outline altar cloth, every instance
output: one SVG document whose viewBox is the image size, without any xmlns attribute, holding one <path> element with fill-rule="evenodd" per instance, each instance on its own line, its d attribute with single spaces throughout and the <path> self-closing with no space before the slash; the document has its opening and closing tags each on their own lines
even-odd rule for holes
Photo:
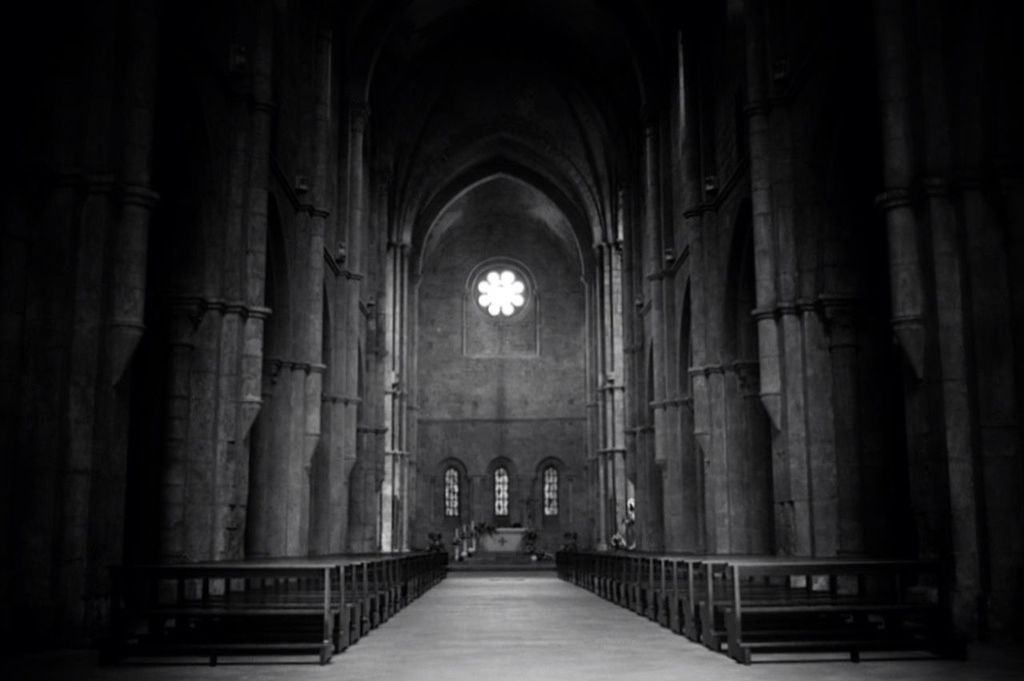
<svg viewBox="0 0 1024 681">
<path fill-rule="evenodd" d="M 478 542 L 479 550 L 484 551 L 498 553 L 513 553 L 520 550 L 523 538 L 527 530 L 523 528 L 497 528 L 491 533 L 484 533 L 480 535 Z"/>
</svg>

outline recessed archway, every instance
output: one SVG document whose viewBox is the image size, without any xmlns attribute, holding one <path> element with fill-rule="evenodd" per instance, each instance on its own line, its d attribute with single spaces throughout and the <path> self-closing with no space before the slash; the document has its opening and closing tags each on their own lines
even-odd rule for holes
<svg viewBox="0 0 1024 681">
<path fill-rule="evenodd" d="M 435 219 L 417 243 L 421 245 L 414 296 L 416 385 L 417 453 L 422 468 L 434 471 L 441 462 L 455 458 L 463 463 L 473 491 L 460 517 L 461 521 L 541 529 L 535 474 L 541 462 L 559 460 L 562 480 L 583 476 L 586 448 L 586 303 L 583 258 L 573 226 L 558 204 L 544 192 L 520 178 L 501 173 L 489 173 L 461 189 L 448 192 Z M 473 286 L 485 272 L 499 264 L 522 277 L 529 297 L 520 314 L 489 316 L 478 304 Z M 583 520 L 588 512 L 582 501 L 563 495 L 560 517 Z M 574 529 L 550 522 L 549 550 L 557 549 L 563 531 L 585 532 L 584 522 Z M 502 514 L 495 512 L 496 468 L 502 468 Z M 422 508 L 413 516 L 422 520 L 431 517 L 430 509 Z M 422 526 L 412 530 L 420 535 L 441 530 Z M 440 487 L 422 496 L 431 499 L 441 499 Z"/>
</svg>

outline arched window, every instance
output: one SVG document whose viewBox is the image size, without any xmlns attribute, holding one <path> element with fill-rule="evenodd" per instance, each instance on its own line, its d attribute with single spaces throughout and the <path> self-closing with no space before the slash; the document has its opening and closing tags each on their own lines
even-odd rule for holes
<svg viewBox="0 0 1024 681">
<path fill-rule="evenodd" d="M 494 512 L 496 516 L 508 516 L 509 512 L 509 477 L 507 469 L 502 466 L 494 470 Z"/>
<path fill-rule="evenodd" d="M 543 512 L 545 516 L 557 516 L 559 512 L 558 500 L 559 498 L 559 471 L 553 466 L 549 466 L 544 470 L 543 481 L 543 495 L 544 503 Z"/>
<path fill-rule="evenodd" d="M 445 517 L 459 517 L 459 512 L 460 476 L 458 470 L 452 466 L 446 469 L 444 476 L 444 485 Z"/>
</svg>

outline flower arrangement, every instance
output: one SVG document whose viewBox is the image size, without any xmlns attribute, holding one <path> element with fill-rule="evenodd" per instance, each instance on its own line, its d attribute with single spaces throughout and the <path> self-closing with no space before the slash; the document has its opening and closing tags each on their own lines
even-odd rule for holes
<svg viewBox="0 0 1024 681">
<path fill-rule="evenodd" d="M 472 523 L 473 532 L 480 536 L 485 535 L 489 536 L 495 534 L 496 528 L 493 524 L 484 522 L 479 523 Z"/>
<path fill-rule="evenodd" d="M 446 552 L 441 532 L 432 532 L 428 534 L 428 551 L 433 552 Z"/>
<path fill-rule="evenodd" d="M 538 536 L 536 531 L 532 529 L 529 529 L 523 534 L 522 545 L 523 552 L 536 555 L 537 551 L 536 544 Z"/>
</svg>

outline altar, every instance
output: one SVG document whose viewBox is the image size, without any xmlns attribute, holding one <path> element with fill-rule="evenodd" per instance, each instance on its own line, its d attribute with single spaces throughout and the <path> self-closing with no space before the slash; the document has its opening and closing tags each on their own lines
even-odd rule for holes
<svg viewBox="0 0 1024 681">
<path fill-rule="evenodd" d="M 527 531 L 525 528 L 497 528 L 491 533 L 483 533 L 479 538 L 479 550 L 486 552 L 499 553 L 514 553 L 521 550 L 524 536 Z"/>
</svg>

